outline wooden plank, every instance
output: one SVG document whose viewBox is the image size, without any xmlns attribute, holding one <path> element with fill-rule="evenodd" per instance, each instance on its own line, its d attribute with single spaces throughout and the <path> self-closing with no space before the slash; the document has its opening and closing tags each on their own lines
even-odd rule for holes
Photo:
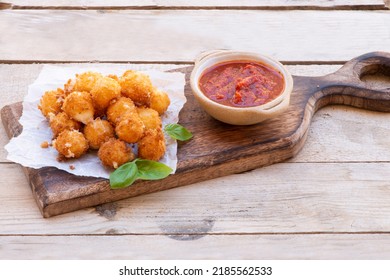
<svg viewBox="0 0 390 280">
<path fill-rule="evenodd" d="M 0 28 L 2 49 L 0 61 L 97 61 L 192 62 L 200 52 L 211 49 L 233 49 L 260 52 L 274 57 L 282 61 L 293 62 L 299 61 L 312 62 L 333 62 L 346 61 L 354 57 L 370 51 L 390 51 L 390 37 L 385 35 L 390 33 L 390 17 L 387 11 L 266 11 L 194 10 L 155 10 L 151 11 L 139 10 L 116 11 L 4 10 L 1 14 Z M 77 46 L 72 39 L 77 39 Z"/>
<path fill-rule="evenodd" d="M 352 109 L 348 107 L 336 106 L 332 106 L 322 109 L 317 112 L 309 129 L 307 141 L 304 147 L 298 155 L 289 161 L 294 162 L 338 162 L 343 161 L 348 162 L 381 161 L 385 162 L 390 161 L 390 155 L 389 144 L 387 140 L 390 134 L 390 116 L 382 113 Z"/>
<path fill-rule="evenodd" d="M 335 233 L 390 232 L 388 220 L 390 213 L 389 199 L 390 163 L 282 163 L 245 173 L 225 177 L 170 190 L 128 199 L 46 219 L 42 218 L 33 198 L 27 182 L 20 168 L 13 164 L 0 164 L 0 185 L 2 190 L 0 194 L 0 222 L 1 234 L 11 235 L 32 234 L 87 234 L 192 234 L 205 235 L 212 234 L 287 233 Z"/>
<path fill-rule="evenodd" d="M 281 8 L 292 7 L 338 7 L 351 7 L 362 6 L 366 8 L 374 7 L 377 8 L 384 7 L 384 0 L 315 0 L 297 0 L 293 1 L 285 0 L 226 0 L 222 1 L 214 0 L 200 0 L 196 1 L 184 0 L 123 0 L 119 1 L 91 0 L 78 0 L 74 1 L 66 0 L 55 1 L 55 2 L 48 0 L 8 0 L 15 8 L 22 7 L 24 8 L 29 7 L 84 7 L 127 7 L 136 8 L 140 7 L 145 8 L 187 7 L 191 8 L 196 7 L 209 7 L 213 8 L 218 7 L 235 7 L 239 8 L 248 7 L 260 7 L 264 8 L 275 7 Z"/>
<path fill-rule="evenodd" d="M 244 235 L 200 236 L 196 235 L 186 236 L 64 236 L 8 236 L 0 237 L 0 259 L 99 259 L 103 260 L 108 259 L 197 259 L 201 260 L 206 259 L 299 259 L 303 260 L 312 259 L 320 259 L 324 260 L 335 259 L 352 259 L 356 260 L 379 259 L 390 259 L 390 234 L 369 235 L 365 234 L 321 235 L 316 234 L 310 235 L 292 234 L 294 235 Z"/>
<path fill-rule="evenodd" d="M 309 129 L 309 135 L 304 148 L 291 162 L 314 162 L 319 161 L 323 162 L 342 161 L 388 161 L 390 158 L 390 151 L 386 142 L 388 137 L 390 128 L 389 115 L 381 113 L 362 110 L 348 107 L 331 106 L 320 110 L 313 118 L 313 122 Z M 0 107 L 22 100 L 27 91 L 28 85 L 35 80 L 43 66 L 40 64 L 24 64 L 12 65 L 0 64 L 0 103 Z M 288 65 L 287 67 L 293 75 L 318 76 L 327 74 L 335 71 L 341 66 L 337 65 Z M 0 162 L 6 162 L 6 152 L 3 147 L 9 141 L 2 125 L 0 125 Z M 141 70 L 149 68 L 164 70 L 181 67 L 177 65 L 168 65 L 160 64 L 146 65 L 138 64 L 131 66 Z M 78 64 L 60 64 L 61 67 L 71 67 Z M 360 131 L 366 132 L 362 137 L 355 134 Z M 108 68 L 113 64 L 105 64 Z M 92 68 L 98 64 L 91 64 Z"/>
</svg>

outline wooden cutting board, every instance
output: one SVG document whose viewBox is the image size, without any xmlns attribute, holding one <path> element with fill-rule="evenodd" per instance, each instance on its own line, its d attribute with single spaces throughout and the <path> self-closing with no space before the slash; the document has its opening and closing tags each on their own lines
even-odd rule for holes
<svg viewBox="0 0 390 280">
<path fill-rule="evenodd" d="M 186 74 L 185 92 L 187 101 L 179 116 L 179 122 L 190 130 L 194 136 L 190 141 L 178 145 L 178 167 L 176 173 L 158 181 L 138 181 L 128 188 L 117 190 L 110 190 L 108 180 L 90 177 L 79 177 L 52 167 L 47 167 L 39 169 L 23 168 L 30 184 L 33 194 L 44 218 L 84 208 L 139 195 L 168 189 L 231 174 L 238 173 L 283 161 L 296 155 L 304 145 L 313 114 L 320 108 L 330 104 L 350 105 L 355 107 L 384 112 L 390 112 L 390 88 L 377 88 L 364 82 L 360 79 L 366 75 L 382 74 L 390 77 L 390 53 L 376 52 L 363 55 L 348 62 L 337 72 L 321 77 L 308 77 L 294 76 L 294 88 L 288 110 L 279 116 L 256 125 L 246 126 L 234 126 L 225 124 L 215 120 L 202 110 L 194 98 L 189 85 L 189 77 L 192 67 L 176 69 Z M 9 137 L 15 137 L 21 133 L 22 128 L 18 121 L 22 113 L 22 103 L 18 103 L 2 107 L 1 114 L 2 120 Z"/>
</svg>

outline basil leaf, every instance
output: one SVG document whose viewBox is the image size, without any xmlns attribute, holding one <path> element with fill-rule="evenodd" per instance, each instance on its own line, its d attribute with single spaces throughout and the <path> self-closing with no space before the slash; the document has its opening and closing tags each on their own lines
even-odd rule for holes
<svg viewBox="0 0 390 280">
<path fill-rule="evenodd" d="M 110 183 L 111 189 L 117 189 L 124 188 L 130 185 L 138 178 L 137 173 L 138 175 L 138 170 L 137 166 L 134 161 L 133 162 L 129 162 L 125 164 L 124 164 L 115 170 L 115 171 L 110 174 Z"/>
<path fill-rule="evenodd" d="M 169 124 L 164 127 L 165 132 L 167 132 L 170 136 L 171 137 L 177 140 L 184 141 L 188 140 L 193 137 L 192 133 L 182 126 L 178 124 Z"/>
<path fill-rule="evenodd" d="M 140 179 L 147 180 L 155 180 L 162 179 L 168 176 L 173 170 L 168 166 L 162 163 L 154 161 L 142 159 L 137 159 L 136 158 L 135 163 L 137 166 L 138 171 L 136 176 Z"/>
<path fill-rule="evenodd" d="M 127 187 L 131 185 L 134 181 L 138 179 L 149 180 L 155 180 L 162 179 L 166 177 L 174 171 L 168 166 L 162 163 L 154 161 L 142 159 L 135 159 L 134 161 L 124 164 L 110 174 L 110 183 L 111 189 L 118 189 Z"/>
</svg>

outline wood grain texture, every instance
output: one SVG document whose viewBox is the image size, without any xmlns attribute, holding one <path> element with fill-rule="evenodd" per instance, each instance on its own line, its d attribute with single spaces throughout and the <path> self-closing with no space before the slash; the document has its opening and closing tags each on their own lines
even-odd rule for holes
<svg viewBox="0 0 390 280">
<path fill-rule="evenodd" d="M 390 233 L 390 226 L 388 220 L 390 213 L 389 201 L 390 197 L 390 163 L 281 163 L 240 174 L 227 176 L 174 189 L 122 200 L 53 217 L 49 219 L 43 219 L 20 167 L 14 164 L 2 164 L 0 170 L 1 201 L 0 208 L 0 235 L 111 235 L 134 234 L 165 235 L 184 235 L 195 234 L 199 236 L 215 234 L 253 234 L 268 233 L 272 234 L 291 233 L 365 233 L 371 232 Z"/>
<path fill-rule="evenodd" d="M 50 167 L 37 170 L 25 169 L 44 218 L 103 203 L 111 202 L 119 199 L 162 190 L 193 183 L 234 173 L 238 173 L 285 160 L 297 154 L 304 144 L 313 114 L 320 108 L 329 104 L 337 104 L 350 105 L 355 107 L 386 112 L 390 111 L 390 88 L 371 88 L 359 78 L 367 74 L 382 73 L 386 76 L 390 76 L 390 53 L 371 53 L 359 57 L 347 63 L 335 73 L 322 77 L 304 77 L 294 76 L 294 88 L 289 109 L 281 115 L 257 125 L 243 127 L 226 125 L 216 121 L 204 113 L 194 99 L 187 83 L 186 88 L 187 102 L 180 114 L 180 122 L 196 135 L 190 142 L 179 146 L 178 153 L 178 165 L 176 173 L 163 180 L 155 181 L 138 181 L 130 188 L 113 191 L 109 189 L 107 180 L 74 176 L 62 171 Z M 21 129 L 15 122 L 20 105 L 3 107 L 2 117 L 7 133 L 11 136 L 18 135 Z M 191 69 L 186 67 L 187 79 Z"/>
<path fill-rule="evenodd" d="M 307 140 L 305 146 L 297 156 L 288 161 L 293 162 L 386 162 L 390 161 L 390 152 L 388 138 L 390 134 L 390 115 L 376 112 L 359 110 L 354 110 L 349 107 L 335 106 L 331 106 L 322 109 L 316 113 L 308 132 Z"/>
<path fill-rule="evenodd" d="M 200 52 L 212 49 L 232 49 L 258 52 L 269 55 L 286 62 L 335 62 L 346 61 L 363 53 L 374 51 L 390 51 L 390 17 L 388 11 L 268 11 L 240 10 L 236 11 L 220 10 L 169 10 L 87 11 L 34 10 L 2 10 L 0 14 L 0 42 L 2 49 L 0 61 L 121 61 L 164 62 L 192 62 Z"/>
<path fill-rule="evenodd" d="M 390 259 L 390 234 L 372 235 L 352 235 L 348 234 L 340 235 L 305 235 L 295 234 L 293 235 L 278 235 L 208 236 L 198 239 L 196 235 L 188 241 L 176 240 L 174 236 L 66 236 L 53 236 L 45 237 L 45 243 L 40 236 L 21 236 L 0 237 L 0 259 L 112 259 L 135 259 L 139 260 L 152 259 L 229 259 L 233 260 L 240 259 L 262 259 L 266 260 L 275 259 L 320 259 L 325 260 L 334 259 L 339 260 L 348 259 L 360 260 L 375 259 Z M 99 248 L 98 253 L 95 248 Z"/>
<path fill-rule="evenodd" d="M 378 8 L 384 7 L 384 0 L 315 0 L 296 0 L 292 1 L 286 0 L 228 0 L 221 1 L 215 0 L 200 0 L 196 1 L 186 0 L 122 0 L 118 1 L 92 0 L 78 0 L 74 1 L 68 0 L 53 1 L 47 0 L 7 0 L 15 8 L 24 7 L 22 8 L 35 7 L 93 7 L 119 7 L 123 8 L 127 7 L 138 8 L 136 7 L 150 8 L 185 7 L 189 8 L 200 7 L 234 7 L 238 8 L 249 7 L 253 8 L 260 7 L 264 8 L 275 7 L 283 8 L 284 7 L 317 7 L 315 8 L 328 7 L 342 8 L 351 7 Z"/>
</svg>

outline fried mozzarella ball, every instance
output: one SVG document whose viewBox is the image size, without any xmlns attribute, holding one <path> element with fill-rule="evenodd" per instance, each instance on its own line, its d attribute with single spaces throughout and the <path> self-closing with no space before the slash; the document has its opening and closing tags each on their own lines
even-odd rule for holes
<svg viewBox="0 0 390 280">
<path fill-rule="evenodd" d="M 109 105 L 112 100 L 121 96 L 121 88 L 118 82 L 111 78 L 101 76 L 103 77 L 98 78 L 95 83 L 91 90 L 91 94 L 94 105 L 97 111 L 102 111 L 106 109 Z"/>
<path fill-rule="evenodd" d="M 151 92 L 150 104 L 150 108 L 154 109 L 155 110 L 161 115 L 167 110 L 170 104 L 170 100 L 168 94 L 164 92 L 157 89 L 154 89 L 152 93 Z"/>
<path fill-rule="evenodd" d="M 61 112 L 56 115 L 52 114 L 53 113 L 49 114 L 49 124 L 51 129 L 53 133 L 54 138 L 58 136 L 62 131 L 67 130 L 80 130 L 82 125 L 78 122 L 72 119 L 64 112 Z"/>
<path fill-rule="evenodd" d="M 124 119 L 122 120 L 116 125 L 115 130 L 116 134 L 120 140 L 122 140 L 128 143 L 135 143 L 139 141 L 142 137 L 144 132 L 144 125 L 140 117 L 136 114 L 135 114 L 130 118 Z"/>
<path fill-rule="evenodd" d="M 48 118 L 50 113 L 55 115 L 59 113 L 63 104 L 64 98 L 64 93 L 62 89 L 58 89 L 56 90 L 46 91 L 40 100 L 40 104 L 38 106 L 43 115 L 47 118 Z"/>
<path fill-rule="evenodd" d="M 89 143 L 89 147 L 93 149 L 99 149 L 102 144 L 111 138 L 115 137 L 114 130 L 110 123 L 108 121 L 98 118 L 93 121 L 87 124 L 84 128 L 84 134 Z"/>
<path fill-rule="evenodd" d="M 61 132 L 57 138 L 53 141 L 53 145 L 59 154 L 67 158 L 78 158 L 87 152 L 88 148 L 89 148 L 87 140 L 82 133 L 76 130 L 66 130 Z"/>
<path fill-rule="evenodd" d="M 68 95 L 65 99 L 62 107 L 63 111 L 69 115 L 72 118 L 77 121 L 87 124 L 94 119 L 94 108 L 92 99 L 90 93 L 84 92 L 74 91 Z"/>
<path fill-rule="evenodd" d="M 65 85 L 64 83 L 64 89 L 65 95 L 67 95 L 74 91 L 85 91 L 90 92 L 92 89 L 97 79 L 98 79 L 103 76 L 100 73 L 88 71 L 81 74 L 76 74 L 76 78 L 74 79 L 69 79 Z"/>
<path fill-rule="evenodd" d="M 142 121 L 145 127 L 145 129 L 156 129 L 161 127 L 162 125 L 162 123 L 159 115 L 158 112 L 150 108 L 139 107 L 137 110 L 138 114 Z"/>
<path fill-rule="evenodd" d="M 157 161 L 161 159 L 165 153 L 166 149 L 164 134 L 163 135 L 162 129 L 150 129 L 145 131 L 144 136 L 138 143 L 138 155 L 140 158 Z"/>
<path fill-rule="evenodd" d="M 107 141 L 101 145 L 98 152 L 98 156 L 104 165 L 110 167 L 115 168 L 115 169 L 127 162 L 134 160 L 135 156 L 131 148 L 127 146 L 125 142 L 114 138 L 112 138 Z"/>
<path fill-rule="evenodd" d="M 79 74 L 76 74 L 76 78 L 74 82 L 73 91 L 83 91 L 90 92 L 94 86 L 97 80 L 104 76 L 102 76 L 102 74 L 95 72 L 90 71 Z"/>
<path fill-rule="evenodd" d="M 149 77 L 149 76 L 143 73 L 131 70 L 127 70 L 119 80 L 120 85 L 122 90 L 122 95 L 130 98 L 139 106 L 149 106 L 151 93 L 153 90 L 153 86 Z"/>
<path fill-rule="evenodd" d="M 122 97 L 120 99 L 114 100 L 108 108 L 107 111 L 107 118 L 112 124 L 117 125 L 122 119 L 129 118 L 134 114 L 137 112 L 134 103 L 130 98 Z"/>
</svg>

